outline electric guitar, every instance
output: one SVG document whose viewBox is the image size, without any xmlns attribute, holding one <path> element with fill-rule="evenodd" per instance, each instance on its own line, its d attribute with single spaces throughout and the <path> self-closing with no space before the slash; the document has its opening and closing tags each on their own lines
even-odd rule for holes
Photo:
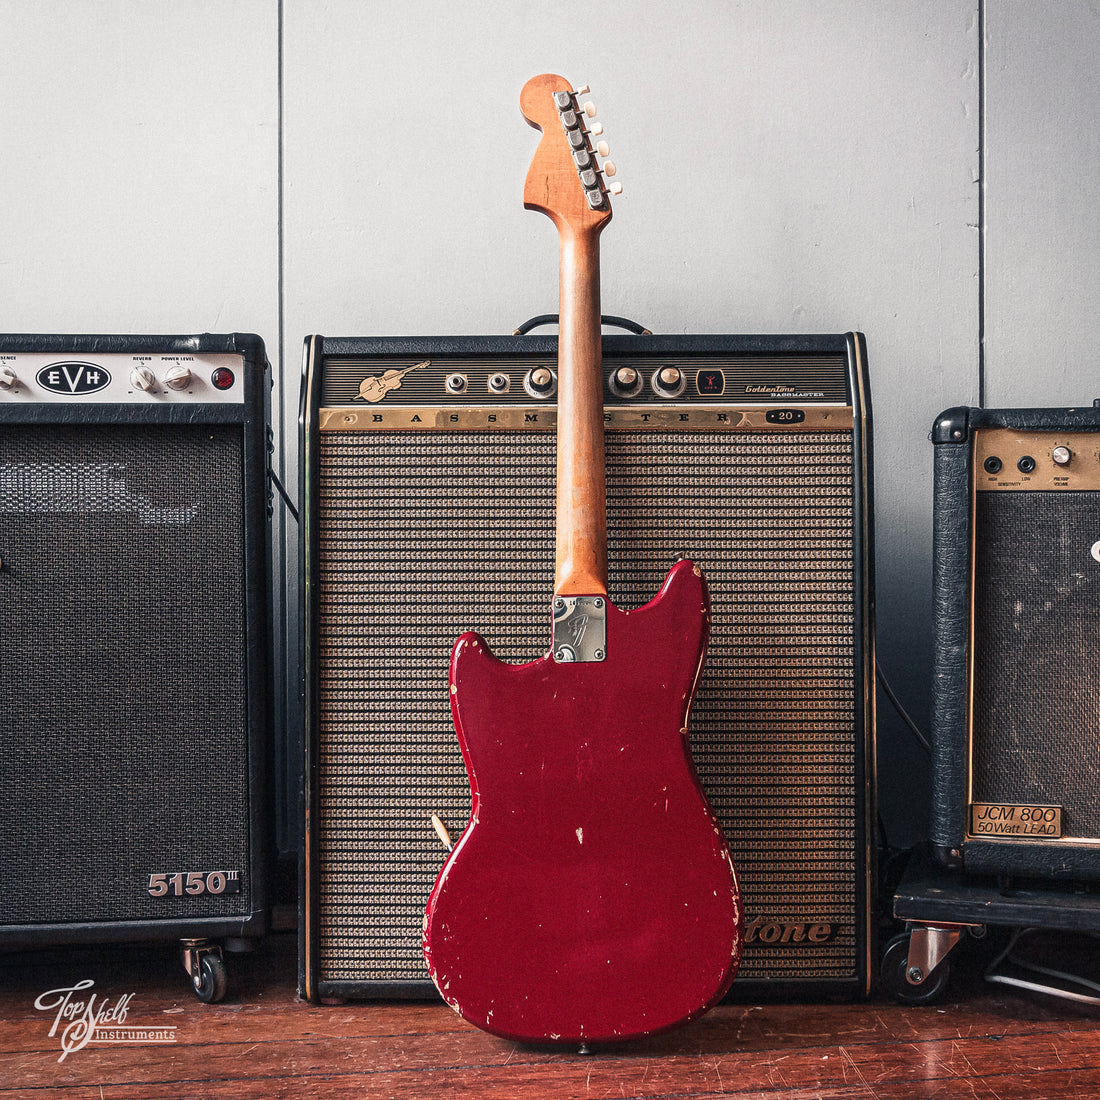
<svg viewBox="0 0 1100 1100">
<path fill-rule="evenodd" d="M 598 239 L 611 216 L 609 200 L 575 93 L 566 79 L 548 73 L 528 81 L 520 95 L 524 118 L 543 133 L 525 182 L 524 206 L 545 212 L 557 225 L 560 247 L 556 551 L 551 650 L 539 660 L 520 665 L 502 663 L 473 631 L 456 640 L 450 664 L 450 696 L 456 731 L 471 785 L 472 809 L 467 827 L 442 868 L 428 902 L 422 943 L 429 972 L 444 1000 L 469 1022 L 504 1038 L 535 1043 L 584 1043 L 630 1039 L 668 1029 L 705 1011 L 727 992 L 741 957 L 743 917 L 736 875 L 723 834 L 699 785 L 688 742 L 688 717 L 709 634 L 709 597 L 701 571 L 688 560 L 675 563 L 653 601 L 634 611 L 621 611 L 608 600 Z"/>
</svg>

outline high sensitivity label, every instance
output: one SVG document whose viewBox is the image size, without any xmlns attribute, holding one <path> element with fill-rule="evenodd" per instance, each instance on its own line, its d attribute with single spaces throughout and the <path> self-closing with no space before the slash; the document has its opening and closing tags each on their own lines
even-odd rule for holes
<svg viewBox="0 0 1100 1100">
<path fill-rule="evenodd" d="M 975 837 L 1029 837 L 1060 838 L 1062 834 L 1062 808 L 1057 806 L 1021 805 L 980 803 L 972 803 L 971 808 L 971 825 L 970 834 Z"/>
</svg>

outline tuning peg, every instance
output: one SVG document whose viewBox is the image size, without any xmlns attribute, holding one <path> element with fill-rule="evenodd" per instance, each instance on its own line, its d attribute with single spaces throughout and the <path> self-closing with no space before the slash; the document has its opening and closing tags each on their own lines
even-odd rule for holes
<svg viewBox="0 0 1100 1100">
<path fill-rule="evenodd" d="M 579 96 L 588 94 L 591 90 L 589 84 L 585 84 L 580 86 L 576 90 L 576 94 Z"/>
<path fill-rule="evenodd" d="M 603 158 L 606 158 L 610 152 L 608 143 L 605 141 L 601 141 L 597 143 L 596 150 L 599 155 Z"/>
<path fill-rule="evenodd" d="M 602 135 L 604 129 L 603 124 L 597 121 L 593 123 L 589 128 L 589 132 L 594 136 L 598 136 Z"/>
<path fill-rule="evenodd" d="M 605 175 L 609 177 L 616 175 L 617 172 L 617 168 L 613 161 L 609 160 L 605 160 L 602 166 L 602 170 Z"/>
<path fill-rule="evenodd" d="M 607 187 L 610 194 L 618 195 L 622 193 L 623 189 L 621 182 L 615 181 Z"/>
<path fill-rule="evenodd" d="M 586 116 L 590 118 L 594 117 L 596 115 L 597 111 L 596 105 L 591 100 L 583 105 L 583 111 Z"/>
</svg>

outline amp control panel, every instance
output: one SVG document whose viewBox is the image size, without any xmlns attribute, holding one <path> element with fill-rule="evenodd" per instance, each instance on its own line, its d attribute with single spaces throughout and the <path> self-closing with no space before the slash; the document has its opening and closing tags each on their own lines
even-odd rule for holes
<svg viewBox="0 0 1100 1100">
<path fill-rule="evenodd" d="M 974 430 L 974 487 L 976 491 L 1100 490 L 1100 431 L 1058 430 L 1025 431 L 1008 428 L 979 428 Z"/>
<path fill-rule="evenodd" d="M 238 354 L 130 353 L 115 352 L 102 354 L 23 352 L 0 352 L 0 404 L 64 403 L 69 404 L 117 404 L 244 403 L 244 379 L 243 356 Z"/>
<path fill-rule="evenodd" d="M 850 405 L 846 357 L 842 355 L 821 356 L 767 355 L 740 356 L 712 354 L 706 356 L 634 354 L 626 355 L 605 351 L 603 362 L 603 396 L 606 405 L 665 406 L 671 403 L 711 404 Z M 325 407 L 400 405 L 412 406 L 469 405 L 499 406 L 554 403 L 558 390 L 557 356 L 541 354 L 458 355 L 448 351 L 423 354 L 419 348 L 406 355 L 325 355 L 321 401 Z"/>
</svg>

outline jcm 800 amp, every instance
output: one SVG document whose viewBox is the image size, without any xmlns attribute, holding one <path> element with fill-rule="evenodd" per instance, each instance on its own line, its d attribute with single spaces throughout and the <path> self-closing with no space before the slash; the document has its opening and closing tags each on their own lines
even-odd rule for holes
<svg viewBox="0 0 1100 1100">
<path fill-rule="evenodd" d="M 847 336 L 604 336 L 610 595 L 624 610 L 646 603 L 677 556 L 687 554 L 701 566 L 711 588 L 711 643 L 692 714 L 693 758 L 738 865 L 747 918 L 745 952 L 732 996 L 866 991 L 871 970 L 873 693 L 869 399 L 863 338 Z M 419 949 L 425 902 L 446 853 L 432 826 L 433 814 L 457 837 L 469 815 L 469 786 L 451 720 L 447 689 L 449 649 L 463 630 L 481 630 L 503 660 L 521 662 L 542 656 L 553 581 L 556 341 L 545 337 L 380 339 L 314 337 L 306 342 L 303 388 L 303 665 L 306 725 L 306 832 L 301 922 L 301 988 L 310 999 L 434 995 Z"/>
<path fill-rule="evenodd" d="M 1100 665 L 1100 407 L 1033 409 L 951 408 L 935 423 L 935 669 L 933 705 L 935 759 L 932 840 L 942 862 L 977 874 L 1100 880 L 1100 796 L 1098 792 Z"/>
</svg>

